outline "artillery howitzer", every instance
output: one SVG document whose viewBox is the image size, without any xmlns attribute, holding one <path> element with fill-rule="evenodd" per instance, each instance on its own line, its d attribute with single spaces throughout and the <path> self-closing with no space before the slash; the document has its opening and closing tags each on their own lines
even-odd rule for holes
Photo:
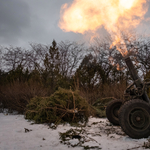
<svg viewBox="0 0 150 150">
<path fill-rule="evenodd" d="M 141 80 L 138 75 L 136 70 L 129 56 L 128 54 L 126 57 L 124 57 L 125 62 L 129 70 L 130 75 L 133 81 L 133 83 L 127 87 L 127 88 L 124 93 L 124 97 L 123 100 L 114 100 L 110 102 L 107 106 L 106 111 L 106 115 L 108 119 L 112 124 L 117 125 L 121 124 L 120 125 L 125 133 L 131 137 L 137 139 L 146 137 L 150 136 L 150 100 L 147 94 L 146 89 L 150 86 L 150 82 L 143 81 L 143 83 Z"/>
</svg>

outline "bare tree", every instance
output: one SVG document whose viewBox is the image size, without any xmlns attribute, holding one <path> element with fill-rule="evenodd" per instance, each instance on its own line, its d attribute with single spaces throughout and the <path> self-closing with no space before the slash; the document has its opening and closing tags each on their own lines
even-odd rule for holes
<svg viewBox="0 0 150 150">
<path fill-rule="evenodd" d="M 30 69 L 31 70 L 37 69 L 40 73 L 42 71 L 44 66 L 44 62 L 45 56 L 49 49 L 48 46 L 40 44 L 32 44 L 34 43 L 30 44 L 31 48 L 30 51 L 30 55 L 28 61 L 28 66 Z"/>
<path fill-rule="evenodd" d="M 5 52 L 2 59 L 3 59 L 5 68 L 6 71 L 15 70 L 18 66 L 19 65 L 23 67 L 24 68 L 28 67 L 27 66 L 28 60 L 28 56 L 29 58 L 30 54 L 29 52 L 25 50 L 20 47 L 15 47 L 17 48 L 11 47 L 8 47 L 4 48 Z"/>
<path fill-rule="evenodd" d="M 66 76 L 70 76 L 74 74 L 75 72 L 75 71 L 81 62 L 81 61 L 83 58 L 83 57 L 85 50 L 83 46 L 83 44 L 78 44 L 74 42 L 63 42 L 59 43 L 60 59 L 61 57 L 60 64 L 61 64 L 60 69 L 61 74 Z"/>
<path fill-rule="evenodd" d="M 139 61 L 139 66 L 141 70 L 143 73 L 143 75 L 146 75 L 150 70 L 150 41 L 147 41 L 143 42 L 139 42 L 138 54 L 137 52 L 136 56 L 138 63 Z"/>
</svg>

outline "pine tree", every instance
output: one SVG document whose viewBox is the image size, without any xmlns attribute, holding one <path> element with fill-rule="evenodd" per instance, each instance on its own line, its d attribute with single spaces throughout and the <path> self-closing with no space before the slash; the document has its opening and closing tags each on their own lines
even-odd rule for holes
<svg viewBox="0 0 150 150">
<path fill-rule="evenodd" d="M 57 85 L 57 82 L 60 75 L 59 71 L 60 63 L 60 59 L 59 50 L 57 46 L 57 44 L 55 40 L 53 40 L 52 45 L 51 47 L 50 45 L 49 51 L 46 55 L 44 61 L 45 70 L 44 71 L 44 78 L 46 78 L 46 85 L 47 83 L 50 87 L 51 85 L 51 87 L 54 91 Z"/>
</svg>

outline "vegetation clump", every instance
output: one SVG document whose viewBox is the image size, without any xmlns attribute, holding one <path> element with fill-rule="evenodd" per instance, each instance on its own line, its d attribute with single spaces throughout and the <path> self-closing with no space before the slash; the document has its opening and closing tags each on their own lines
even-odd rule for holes
<svg viewBox="0 0 150 150">
<path fill-rule="evenodd" d="M 98 100 L 92 105 L 93 109 L 97 110 L 96 111 L 96 114 L 94 114 L 98 117 L 106 117 L 106 113 L 105 109 L 106 109 L 108 103 L 116 98 L 112 97 L 105 97 L 107 98 L 103 98 Z"/>
<path fill-rule="evenodd" d="M 65 89 L 59 88 L 56 92 L 49 97 L 37 97 L 33 98 L 27 106 L 26 112 L 25 115 L 26 119 L 34 120 L 37 123 L 53 123 L 57 124 L 61 122 L 73 122 L 75 123 L 80 122 L 84 122 L 88 121 L 88 118 L 92 113 L 94 111 L 87 102 L 87 101 L 78 94 L 78 91 L 74 91 Z"/>
<path fill-rule="evenodd" d="M 59 134 L 60 136 L 60 142 L 66 145 L 68 145 L 68 147 L 83 147 L 84 150 L 90 149 L 94 149 L 98 150 L 101 149 L 100 144 L 95 140 L 89 136 L 88 137 L 89 132 L 88 134 L 86 130 L 82 128 L 78 128 L 74 129 L 71 128 L 71 129 L 63 133 L 60 132 Z M 89 142 L 92 142 L 93 143 L 93 147 L 91 144 L 89 146 Z"/>
<path fill-rule="evenodd" d="M 149 141 L 145 142 L 144 143 L 143 147 L 146 149 L 149 149 L 150 147 L 150 139 L 146 139 Z"/>
</svg>

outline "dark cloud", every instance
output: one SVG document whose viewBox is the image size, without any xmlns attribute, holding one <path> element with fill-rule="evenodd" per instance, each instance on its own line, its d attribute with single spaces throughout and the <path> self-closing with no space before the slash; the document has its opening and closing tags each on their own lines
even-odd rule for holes
<svg viewBox="0 0 150 150">
<path fill-rule="evenodd" d="M 73 40 L 82 38 L 82 36 L 78 34 L 72 33 L 65 33 L 61 30 L 59 29 L 58 25 L 60 14 L 60 9 L 62 5 L 62 4 L 70 2 L 71 0 L 39 0 L 0 0 L 0 45 L 6 45 L 25 46 L 30 44 L 28 43 L 40 43 L 47 44 L 51 43 L 53 39 L 54 39 L 59 42 L 63 40 Z"/>
<path fill-rule="evenodd" d="M 32 9 L 31 20 L 31 28 L 29 29 L 30 31 L 30 36 L 31 37 L 27 38 L 31 40 L 28 42 L 34 42 L 47 43 L 47 44 L 51 43 L 53 39 L 54 39 L 59 42 L 63 40 L 73 40 L 77 39 L 78 35 L 74 33 L 64 33 L 58 26 L 58 24 L 60 16 L 60 9 L 63 4 L 73 0 L 56 0 L 52 1 L 48 0 L 31 0 L 27 2 L 29 4 L 31 11 Z M 36 38 L 33 38 L 34 37 Z"/>
<path fill-rule="evenodd" d="M 14 42 L 18 41 L 19 37 L 22 36 L 23 32 L 23 30 L 29 27 L 30 25 L 30 15 L 29 6 L 24 2 L 20 0 L 0 0 L 0 43 L 4 44 L 2 43 L 10 44 Z"/>
<path fill-rule="evenodd" d="M 7 45 L 22 46 L 26 46 L 33 42 L 34 43 L 50 44 L 54 38 L 57 42 L 68 40 L 73 41 L 80 41 L 86 39 L 86 36 L 83 36 L 83 35 L 70 32 L 68 33 L 63 32 L 58 26 L 58 24 L 60 17 L 60 10 L 61 6 L 65 3 L 73 2 L 73 0 L 0 0 L 0 45 Z M 146 13 L 146 18 L 150 18 L 150 8 L 147 14 Z M 144 22 L 145 26 L 149 28 L 149 22 Z"/>
</svg>

